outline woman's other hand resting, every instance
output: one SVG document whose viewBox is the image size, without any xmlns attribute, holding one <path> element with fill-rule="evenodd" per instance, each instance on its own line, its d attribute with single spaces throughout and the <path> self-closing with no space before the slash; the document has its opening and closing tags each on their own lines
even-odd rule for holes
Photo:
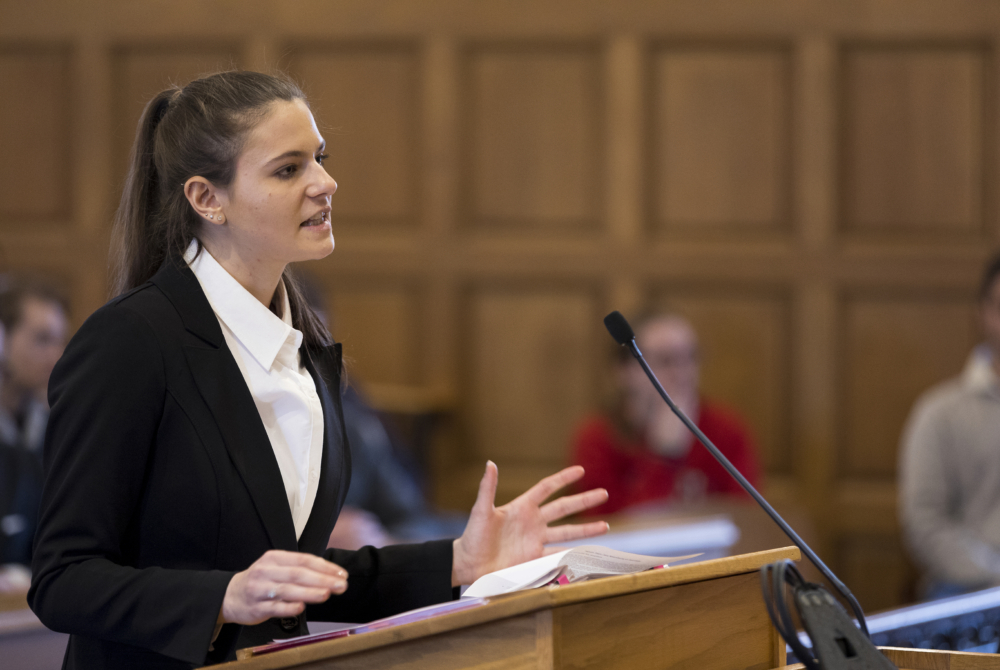
<svg viewBox="0 0 1000 670">
<path fill-rule="evenodd" d="M 273 617 L 291 617 L 300 614 L 307 604 L 324 602 L 333 594 L 341 594 L 347 589 L 347 572 L 338 565 L 311 554 L 276 550 L 266 552 L 246 570 L 235 575 L 228 585 L 220 614 L 219 622 L 255 625 Z"/>
<path fill-rule="evenodd" d="M 550 523 L 604 503 L 609 498 L 605 489 L 595 489 L 579 494 L 561 497 L 545 504 L 550 496 L 583 476 L 585 470 L 579 466 L 572 466 L 543 479 L 513 501 L 500 507 L 494 507 L 498 478 L 497 465 L 488 462 L 469 521 L 461 537 L 454 542 L 452 585 L 470 584 L 483 575 L 558 551 L 545 545 L 596 536 L 608 532 L 608 524 L 604 521 L 549 527 Z"/>
</svg>

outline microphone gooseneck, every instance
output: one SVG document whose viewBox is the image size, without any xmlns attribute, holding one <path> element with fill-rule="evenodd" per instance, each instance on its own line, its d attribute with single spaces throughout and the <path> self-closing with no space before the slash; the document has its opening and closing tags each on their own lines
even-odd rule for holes
<svg viewBox="0 0 1000 670">
<path fill-rule="evenodd" d="M 807 544 L 691 420 L 673 401 L 663 387 L 645 360 L 635 341 L 634 331 L 620 312 L 614 311 L 606 316 L 604 320 L 605 325 L 612 337 L 622 346 L 627 346 L 646 374 L 660 395 L 674 413 L 712 455 L 786 534 L 792 541 L 809 559 L 849 604 L 864 634 L 868 637 L 868 628 L 860 605 L 855 597 Z"/>
</svg>

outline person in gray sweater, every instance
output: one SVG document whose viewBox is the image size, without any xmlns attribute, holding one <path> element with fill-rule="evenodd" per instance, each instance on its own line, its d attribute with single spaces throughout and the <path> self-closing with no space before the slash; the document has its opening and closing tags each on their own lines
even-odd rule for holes
<svg viewBox="0 0 1000 670">
<path fill-rule="evenodd" d="M 1000 254 L 986 266 L 979 293 L 979 313 L 984 341 L 973 350 L 962 374 L 926 391 L 916 402 L 903 432 L 900 461 L 900 507 L 904 536 L 912 556 L 923 572 L 921 588 L 926 599 L 945 597 L 1000 584 Z"/>
</svg>

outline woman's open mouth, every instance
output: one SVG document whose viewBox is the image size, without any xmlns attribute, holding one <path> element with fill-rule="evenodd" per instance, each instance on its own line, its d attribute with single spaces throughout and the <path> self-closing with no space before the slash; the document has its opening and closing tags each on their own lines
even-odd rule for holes
<svg viewBox="0 0 1000 670">
<path fill-rule="evenodd" d="M 303 227 L 310 227 L 321 226 L 329 222 L 329 211 L 321 211 L 314 216 L 300 224 Z"/>
</svg>

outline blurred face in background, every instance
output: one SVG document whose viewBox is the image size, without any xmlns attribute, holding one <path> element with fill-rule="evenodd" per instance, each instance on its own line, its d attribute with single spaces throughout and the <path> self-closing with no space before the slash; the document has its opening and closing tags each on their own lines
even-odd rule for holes
<svg viewBox="0 0 1000 670">
<path fill-rule="evenodd" d="M 700 373 L 697 335 L 689 322 L 677 315 L 651 319 L 637 329 L 636 341 L 644 357 L 671 397 L 693 420 L 697 421 L 699 377 Z M 624 395 L 626 418 L 637 432 L 645 436 L 652 449 L 663 455 L 677 457 L 684 454 L 690 445 L 690 437 L 682 423 L 672 414 L 638 364 L 631 359 L 619 367 L 619 379 Z"/>
<path fill-rule="evenodd" d="M 60 304 L 28 295 L 24 298 L 19 319 L 4 337 L 4 383 L 37 393 L 44 397 L 50 375 L 65 346 L 68 325 L 66 316 Z"/>
<path fill-rule="evenodd" d="M 996 366 L 1000 357 L 1000 276 L 996 276 L 992 282 L 989 289 L 981 302 L 979 311 L 984 340 L 991 350 L 994 356 L 994 365 Z"/>
</svg>

